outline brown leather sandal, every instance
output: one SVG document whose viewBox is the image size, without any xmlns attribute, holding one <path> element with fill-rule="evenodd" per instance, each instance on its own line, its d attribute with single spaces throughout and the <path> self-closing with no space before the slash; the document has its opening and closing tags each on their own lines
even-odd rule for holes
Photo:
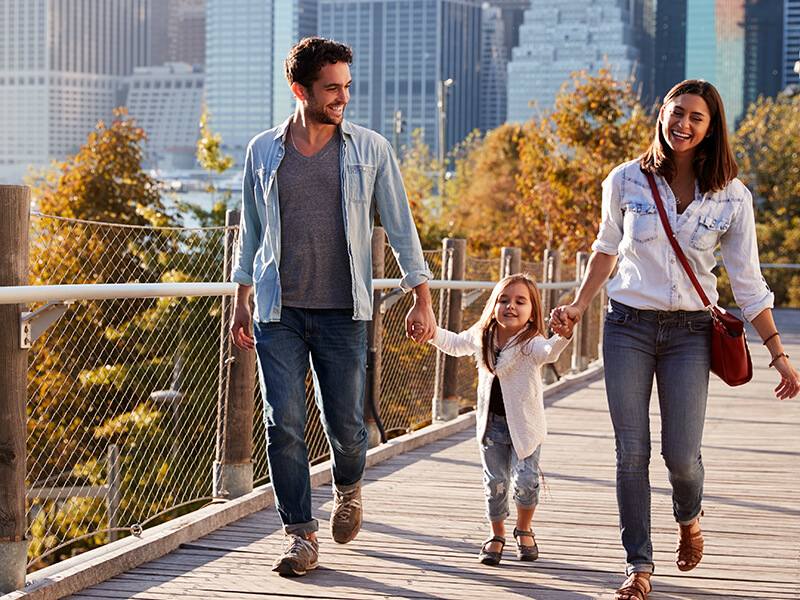
<svg viewBox="0 0 800 600">
<path fill-rule="evenodd" d="M 676 551 L 677 555 L 676 564 L 680 571 L 689 571 L 695 568 L 702 559 L 704 546 L 704 542 L 701 529 L 693 533 L 690 531 L 691 525 L 683 525 L 679 524 L 679 539 Z M 702 510 L 700 516 L 704 516 Z M 699 516 L 697 520 L 699 523 Z"/>
<path fill-rule="evenodd" d="M 652 589 L 650 581 L 649 574 L 636 572 L 631 574 L 620 588 L 615 593 L 615 600 L 645 600 Z M 621 598 L 624 596 L 628 597 L 625 599 Z"/>
</svg>

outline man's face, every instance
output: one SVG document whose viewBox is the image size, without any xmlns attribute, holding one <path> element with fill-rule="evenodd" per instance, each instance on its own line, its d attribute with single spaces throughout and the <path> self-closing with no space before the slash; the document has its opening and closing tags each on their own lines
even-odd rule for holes
<svg viewBox="0 0 800 600">
<path fill-rule="evenodd" d="M 306 118 L 321 124 L 339 125 L 342 121 L 344 109 L 350 98 L 349 88 L 351 83 L 349 65 L 344 62 L 326 64 L 319 72 L 317 80 L 309 88 L 305 88 L 306 96 L 304 103 L 304 110 Z"/>
</svg>

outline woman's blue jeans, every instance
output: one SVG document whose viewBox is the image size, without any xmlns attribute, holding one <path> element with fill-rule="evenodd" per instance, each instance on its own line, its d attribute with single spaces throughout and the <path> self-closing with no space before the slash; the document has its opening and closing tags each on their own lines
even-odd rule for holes
<svg viewBox="0 0 800 600">
<path fill-rule="evenodd" d="M 622 540 L 627 556 L 626 572 L 653 572 L 654 568 L 650 534 L 651 508 L 649 469 L 651 446 L 649 409 L 654 377 L 656 381 L 661 419 L 661 453 L 664 458 L 673 492 L 673 511 L 676 522 L 690 524 L 700 514 L 704 473 L 701 454 L 701 445 L 708 392 L 710 352 L 711 317 L 707 311 L 669 311 L 639 310 L 611 300 L 604 324 L 603 351 L 607 399 L 615 433 L 617 464 L 616 487 Z"/>
<path fill-rule="evenodd" d="M 314 383 L 316 402 L 320 410 L 321 420 L 331 451 L 333 481 L 338 488 L 346 490 L 360 483 L 364 472 L 368 440 L 363 420 L 366 367 L 366 322 L 354 320 L 352 310 L 323 310 L 282 307 L 280 322 L 255 322 L 254 330 L 267 438 L 267 457 L 278 511 L 286 533 L 317 532 L 318 524 L 312 516 L 311 490 L 308 452 L 305 440 L 306 412 L 306 380 L 310 363 Z"/>
</svg>

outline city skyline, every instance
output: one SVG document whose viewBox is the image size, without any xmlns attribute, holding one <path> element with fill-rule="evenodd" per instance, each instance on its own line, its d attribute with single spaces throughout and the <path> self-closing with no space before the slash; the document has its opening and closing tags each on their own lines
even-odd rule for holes
<svg viewBox="0 0 800 600">
<path fill-rule="evenodd" d="M 598 71 L 607 56 L 616 76 L 625 77 L 635 70 L 643 102 L 657 101 L 678 79 L 701 76 L 720 88 L 732 128 L 759 94 L 771 96 L 799 81 L 793 67 L 800 51 L 800 0 L 502 0 L 116 0 L 0 0 L 0 181 L 17 182 L 30 165 L 38 168 L 77 151 L 98 120 L 111 118 L 113 109 L 127 103 L 131 116 L 150 127 L 151 163 L 167 168 L 191 162 L 186 128 L 204 100 L 226 148 L 240 163 L 246 143 L 256 134 L 285 120 L 295 109 L 283 70 L 283 60 L 291 45 L 306 35 L 330 36 L 354 47 L 353 88 L 346 118 L 378 131 L 399 146 L 409 145 L 411 131 L 422 130 L 435 156 L 448 151 L 476 128 L 484 132 L 508 121 L 522 122 L 534 114 L 531 101 L 547 109 L 573 70 Z M 177 73 L 194 73 L 189 94 Z M 157 68 L 172 64 L 173 74 L 167 77 Z M 180 129 L 180 143 L 173 143 Z"/>
</svg>

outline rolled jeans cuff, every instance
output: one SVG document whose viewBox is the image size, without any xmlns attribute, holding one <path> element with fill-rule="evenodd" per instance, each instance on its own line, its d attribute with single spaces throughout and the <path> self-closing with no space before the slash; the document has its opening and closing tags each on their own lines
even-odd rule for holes
<svg viewBox="0 0 800 600">
<path fill-rule="evenodd" d="M 319 525 L 318 520 L 314 519 L 313 520 L 305 523 L 301 523 L 291 524 L 284 526 L 284 532 L 286 535 L 302 533 L 307 536 L 318 531 L 319 529 Z"/>
</svg>

